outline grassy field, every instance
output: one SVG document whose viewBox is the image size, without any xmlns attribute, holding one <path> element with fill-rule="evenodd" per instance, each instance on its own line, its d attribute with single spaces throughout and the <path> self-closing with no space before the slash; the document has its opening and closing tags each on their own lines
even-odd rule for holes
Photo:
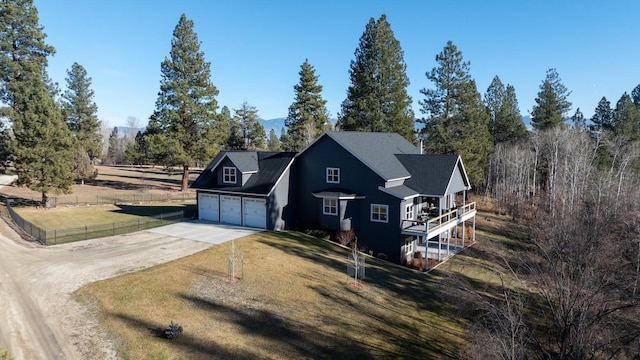
<svg viewBox="0 0 640 360">
<path fill-rule="evenodd" d="M 0 201 L 9 198 L 14 199 L 14 210 L 26 220 L 47 231 L 83 227 L 90 227 L 116 223 L 134 222 L 144 217 L 183 211 L 186 218 L 192 217 L 195 212 L 195 192 L 191 190 L 183 193 L 179 191 L 181 172 L 168 173 L 161 168 L 141 167 L 120 167 L 98 166 L 98 178 L 87 181 L 85 185 L 73 185 L 71 194 L 62 195 L 50 194 L 56 207 L 45 209 L 35 206 L 42 195 L 25 187 L 7 186 L 0 189 Z M 190 179 L 194 179 L 200 174 L 199 169 L 190 172 Z"/>
<path fill-rule="evenodd" d="M 349 285 L 354 281 L 346 275 L 347 251 L 331 243 L 296 232 L 266 232 L 238 240 L 235 248 L 244 255 L 244 274 L 238 282 L 228 282 L 227 260 L 230 244 L 220 245 L 190 257 L 140 272 L 88 285 L 76 293 L 83 302 L 96 304 L 103 322 L 119 341 L 122 357 L 129 359 L 163 359 L 310 358 L 317 359 L 442 358 L 453 356 L 463 342 L 467 323 L 441 295 L 447 289 L 437 276 L 427 276 L 369 258 L 366 277 L 360 290 Z M 172 341 L 154 336 L 154 329 L 165 328 L 172 320 L 184 326 L 184 335 Z"/>
<path fill-rule="evenodd" d="M 48 231 L 52 231 L 56 229 L 63 229 L 75 227 L 126 222 L 135 220 L 141 217 L 146 217 L 175 212 L 180 211 L 184 211 L 185 217 L 190 218 L 195 212 L 195 201 L 190 201 L 190 203 L 156 203 L 133 205 L 107 205 L 91 206 L 61 207 L 44 210 L 39 208 L 29 207 L 17 207 L 13 209 L 21 216 L 36 225 Z"/>
</svg>

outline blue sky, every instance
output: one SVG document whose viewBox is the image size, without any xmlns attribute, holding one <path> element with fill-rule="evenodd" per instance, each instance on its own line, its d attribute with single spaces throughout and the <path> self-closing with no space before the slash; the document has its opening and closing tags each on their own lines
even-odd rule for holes
<svg viewBox="0 0 640 360">
<path fill-rule="evenodd" d="M 299 67 L 307 57 L 316 70 L 331 116 L 336 117 L 349 85 L 349 66 L 367 21 L 384 13 L 403 49 L 415 115 L 420 117 L 420 89 L 433 87 L 424 74 L 436 66 L 435 57 L 450 39 L 461 50 L 465 60 L 471 63 L 470 72 L 483 95 L 495 75 L 515 87 L 522 115 L 530 112 L 547 69 L 556 68 L 566 87 L 572 92 L 569 99 L 573 104 L 572 114 L 577 107 L 589 118 L 603 95 L 614 105 L 625 91 L 629 93 L 640 83 L 640 47 L 637 42 L 640 1 L 523 1 L 436 1 L 326 0 L 322 1 L 114 0 L 34 0 L 49 43 L 57 49 L 56 55 L 49 59 L 49 74 L 64 90 L 66 72 L 75 61 L 81 64 L 91 77 L 100 119 L 110 127 L 125 125 L 127 117 L 134 116 L 145 126 L 154 108 L 160 81 L 160 64 L 169 54 L 172 33 L 182 13 L 192 20 L 207 61 L 211 62 L 212 80 L 220 92 L 217 98 L 219 105 L 237 108 L 244 101 L 256 106 L 262 119 L 285 117 L 294 97 L 293 87 L 299 80 Z"/>
</svg>

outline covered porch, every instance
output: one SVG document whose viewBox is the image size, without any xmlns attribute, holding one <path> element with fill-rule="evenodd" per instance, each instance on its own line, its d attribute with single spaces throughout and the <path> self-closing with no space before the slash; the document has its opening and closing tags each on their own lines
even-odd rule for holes
<svg viewBox="0 0 640 360">
<path fill-rule="evenodd" d="M 445 261 L 475 241 L 475 225 L 476 203 L 472 202 L 436 216 L 429 215 L 415 219 L 405 219 L 401 221 L 401 233 L 407 236 L 401 251 L 406 262 L 413 262 L 416 256 L 424 258 L 424 270 L 430 270 L 433 265 Z M 468 222 L 472 222 L 469 228 Z"/>
</svg>

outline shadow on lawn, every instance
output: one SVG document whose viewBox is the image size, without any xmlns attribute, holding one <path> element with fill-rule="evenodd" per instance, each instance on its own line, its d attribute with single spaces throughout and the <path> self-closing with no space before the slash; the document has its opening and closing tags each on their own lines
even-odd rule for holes
<svg viewBox="0 0 640 360">
<path fill-rule="evenodd" d="M 154 216 L 182 211 L 184 212 L 183 218 L 191 218 L 195 215 L 196 205 L 194 204 L 188 204 L 184 205 L 180 204 L 172 205 L 150 206 L 138 205 L 132 205 L 119 204 L 115 205 L 120 209 L 113 211 L 119 213 L 142 216 Z"/>
<path fill-rule="evenodd" d="M 213 341 L 200 338 L 195 334 L 189 332 L 188 324 L 182 324 L 186 325 L 181 336 L 175 339 L 165 340 L 169 347 L 176 348 L 188 358 L 213 359 L 256 359 L 260 358 L 259 354 L 245 350 L 241 350 L 237 348 L 228 348 L 223 344 L 219 344 Z M 112 313 L 107 316 L 114 317 L 125 322 L 131 326 L 140 330 L 148 332 L 149 336 L 155 337 L 157 328 L 168 325 L 147 322 L 124 314 Z"/>
<path fill-rule="evenodd" d="M 380 358 L 380 350 L 370 345 L 351 338 L 328 333 L 318 328 L 299 321 L 293 321 L 264 309 L 248 308 L 236 308 L 195 295 L 178 294 L 181 298 L 205 310 L 214 312 L 225 317 L 228 321 L 240 326 L 243 331 L 249 335 L 262 337 L 281 344 L 283 351 L 275 356 L 284 357 L 322 359 L 375 359 Z M 392 354 L 386 354 L 382 357 L 391 357 Z M 258 358 L 264 358 L 266 354 L 261 354 Z"/>
</svg>

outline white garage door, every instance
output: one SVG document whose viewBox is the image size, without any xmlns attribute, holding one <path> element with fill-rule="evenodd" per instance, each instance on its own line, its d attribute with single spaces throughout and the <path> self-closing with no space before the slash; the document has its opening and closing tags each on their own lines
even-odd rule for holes
<svg viewBox="0 0 640 360">
<path fill-rule="evenodd" d="M 266 201 L 263 199 L 243 198 L 243 204 L 244 226 L 265 229 L 266 227 Z"/>
<path fill-rule="evenodd" d="M 199 219 L 207 221 L 219 222 L 219 199 L 218 195 L 202 193 L 199 193 L 198 200 L 198 209 Z"/>
<path fill-rule="evenodd" d="M 240 197 L 227 196 L 221 196 L 221 207 L 220 205 L 221 213 L 221 222 L 227 224 L 238 225 L 242 225 L 241 216 L 241 202 Z"/>
</svg>

